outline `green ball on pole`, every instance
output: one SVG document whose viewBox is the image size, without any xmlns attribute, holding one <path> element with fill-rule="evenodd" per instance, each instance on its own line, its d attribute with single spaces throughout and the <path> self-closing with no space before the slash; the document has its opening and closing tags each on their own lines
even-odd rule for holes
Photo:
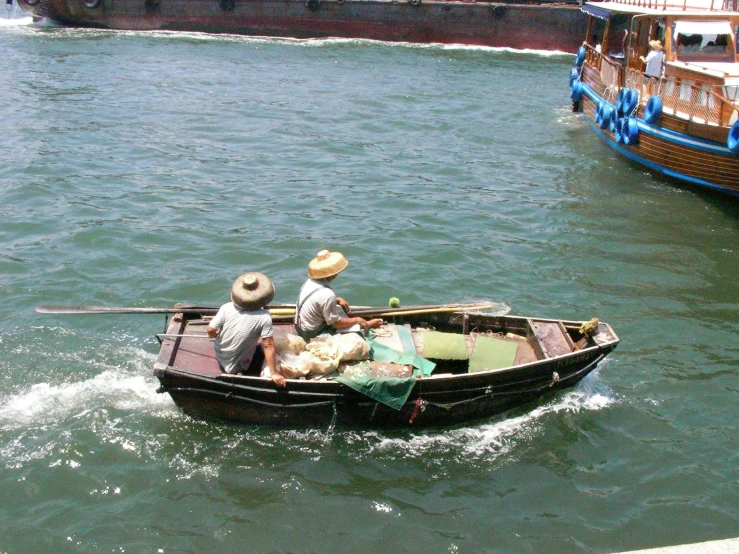
<svg viewBox="0 0 739 554">
<path fill-rule="evenodd" d="M 400 307 L 400 302 L 399 298 L 395 297 L 391 297 L 389 300 L 388 304 L 390 308 L 396 308 Z"/>
</svg>

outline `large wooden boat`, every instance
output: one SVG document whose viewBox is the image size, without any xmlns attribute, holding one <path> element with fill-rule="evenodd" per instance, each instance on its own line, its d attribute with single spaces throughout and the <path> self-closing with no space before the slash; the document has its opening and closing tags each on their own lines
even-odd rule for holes
<svg viewBox="0 0 739 554">
<path fill-rule="evenodd" d="M 574 0 L 558 2 L 543 0 L 520 0 L 501 2 L 466 0 L 183 0 L 16 0 L 22 9 L 37 18 L 47 18 L 67 26 L 136 30 L 165 30 L 304 38 L 338 37 L 428 43 L 452 43 L 530 49 L 573 51 L 579 46 L 587 21 Z"/>
<path fill-rule="evenodd" d="M 411 337 L 413 352 L 435 363 L 436 367 L 426 376 L 416 373 L 409 393 L 399 409 L 394 409 L 331 378 L 288 379 L 286 388 L 277 388 L 269 378 L 253 375 L 231 375 L 222 373 L 214 356 L 213 342 L 206 337 L 205 331 L 214 311 L 197 308 L 177 308 L 183 311 L 172 315 L 165 334 L 159 335 L 161 346 L 154 370 L 161 384 L 159 392 L 168 393 L 181 409 L 196 416 L 252 424 L 322 427 L 331 424 L 366 427 L 451 425 L 481 419 L 533 401 L 544 395 L 572 386 L 596 368 L 597 364 L 619 344 L 619 338 L 608 324 L 592 321 L 592 331 L 581 332 L 581 322 L 499 315 L 451 310 L 410 310 L 366 309 L 362 311 L 364 318 L 382 314 L 390 325 L 406 330 Z M 439 336 L 453 339 L 466 345 L 460 355 L 445 355 L 448 359 L 430 357 L 428 339 L 432 330 Z M 476 357 L 477 345 L 483 343 L 497 351 L 492 358 Z M 276 327 L 292 331 L 290 317 L 272 316 Z"/>
<path fill-rule="evenodd" d="M 667 177 L 739 196 L 739 46 L 736 41 L 739 18 L 736 0 L 616 0 L 605 2 L 588 2 L 582 8 L 589 18 L 586 42 L 579 50 L 570 77 L 573 110 L 581 112 L 597 135 L 623 156 Z M 660 40 L 664 47 L 663 75 L 647 76 L 643 58 L 647 56 L 650 41 Z"/>
</svg>

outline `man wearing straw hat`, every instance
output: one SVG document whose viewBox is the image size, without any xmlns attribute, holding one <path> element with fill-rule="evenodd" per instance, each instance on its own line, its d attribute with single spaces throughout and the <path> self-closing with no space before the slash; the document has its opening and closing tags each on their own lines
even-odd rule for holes
<svg viewBox="0 0 739 554">
<path fill-rule="evenodd" d="M 640 60 L 646 64 L 646 67 L 644 73 L 650 76 L 658 78 L 662 76 L 662 65 L 664 57 L 664 54 L 662 50 L 662 43 L 658 40 L 652 40 L 648 43 L 651 49 L 646 58 L 640 55 Z"/>
<path fill-rule="evenodd" d="M 360 317 L 350 317 L 346 314 L 351 311 L 349 305 L 343 298 L 336 296 L 330 284 L 340 272 L 348 266 L 348 260 L 340 253 L 322 249 L 308 265 L 308 274 L 309 278 L 302 287 L 296 305 L 295 325 L 296 331 L 303 339 L 308 340 L 322 333 L 365 332 L 370 328 L 377 328 L 383 323 L 381 319 L 373 319 L 368 321 Z"/>
<path fill-rule="evenodd" d="M 262 362 L 266 359 L 272 381 L 279 387 L 285 387 L 285 380 L 276 364 L 271 315 L 264 307 L 274 298 L 275 290 L 273 284 L 267 276 L 261 273 L 252 272 L 241 275 L 234 283 L 231 292 L 231 302 L 223 304 L 206 329 L 209 338 L 215 338 L 215 353 L 222 370 L 228 374 L 246 373 L 252 363 L 257 366 L 256 371 L 261 371 Z M 259 342 L 260 337 L 262 342 L 260 347 Z"/>
</svg>

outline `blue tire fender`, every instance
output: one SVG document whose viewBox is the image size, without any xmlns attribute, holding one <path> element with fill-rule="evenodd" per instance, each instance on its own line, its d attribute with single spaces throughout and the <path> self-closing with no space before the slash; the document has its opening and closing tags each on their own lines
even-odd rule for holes
<svg viewBox="0 0 739 554">
<path fill-rule="evenodd" d="M 602 115 L 601 120 L 599 124 L 602 129 L 609 127 L 611 118 L 611 114 L 613 110 L 609 104 L 605 103 L 602 108 Z"/>
<path fill-rule="evenodd" d="M 570 98 L 575 101 L 579 101 L 582 99 L 583 89 L 582 83 L 579 81 L 575 81 L 573 84 L 572 89 L 570 94 Z"/>
<path fill-rule="evenodd" d="M 739 153 L 739 121 L 736 121 L 732 126 L 729 132 L 727 141 L 727 145 L 730 150 L 735 153 Z"/>
<path fill-rule="evenodd" d="M 639 143 L 639 130 L 637 121 L 635 117 L 630 117 L 624 120 L 622 128 L 623 141 L 625 145 L 635 145 Z"/>
<path fill-rule="evenodd" d="M 615 126 L 614 134 L 617 143 L 621 144 L 624 142 L 623 133 L 623 123 L 625 120 L 625 118 L 621 117 L 616 121 Z"/>
<path fill-rule="evenodd" d="M 617 109 L 614 108 L 611 113 L 611 115 L 609 123 L 609 127 L 610 131 L 615 133 L 617 124 L 618 124 L 619 116 Z"/>
<path fill-rule="evenodd" d="M 627 117 L 633 115 L 634 112 L 638 104 L 639 98 L 639 92 L 635 89 L 629 89 L 628 94 L 625 98 L 624 105 L 624 111 L 623 115 Z"/>
<path fill-rule="evenodd" d="M 626 97 L 629 89 L 621 88 L 618 94 L 617 101 L 617 111 L 618 115 L 623 115 L 624 109 L 624 105 Z"/>
<path fill-rule="evenodd" d="M 663 104 L 662 99 L 658 96 L 654 95 L 649 98 L 644 111 L 644 120 L 650 124 L 654 124 L 658 121 L 662 114 Z"/>
<path fill-rule="evenodd" d="M 570 74 L 569 84 L 571 88 L 574 82 L 579 80 L 580 73 L 579 72 L 577 68 L 572 68 Z"/>
<path fill-rule="evenodd" d="M 583 64 L 586 56 L 586 50 L 584 46 L 581 46 L 578 51 L 575 62 L 576 67 L 580 68 Z"/>
</svg>

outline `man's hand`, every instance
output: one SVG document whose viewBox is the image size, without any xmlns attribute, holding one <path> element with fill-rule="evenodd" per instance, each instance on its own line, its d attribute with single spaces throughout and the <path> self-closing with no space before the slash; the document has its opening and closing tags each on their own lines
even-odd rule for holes
<svg viewBox="0 0 739 554">
<path fill-rule="evenodd" d="M 369 321 L 363 320 L 362 326 L 366 332 L 367 329 L 376 329 L 385 322 L 380 319 L 370 319 Z"/>
<path fill-rule="evenodd" d="M 271 373 L 271 379 L 276 386 L 280 388 L 282 388 L 286 387 L 286 381 L 284 377 L 280 373 L 274 372 L 276 373 Z"/>
<path fill-rule="evenodd" d="M 341 297 L 337 297 L 336 300 L 337 302 L 347 314 L 350 312 L 350 307 L 347 301 Z"/>
</svg>

